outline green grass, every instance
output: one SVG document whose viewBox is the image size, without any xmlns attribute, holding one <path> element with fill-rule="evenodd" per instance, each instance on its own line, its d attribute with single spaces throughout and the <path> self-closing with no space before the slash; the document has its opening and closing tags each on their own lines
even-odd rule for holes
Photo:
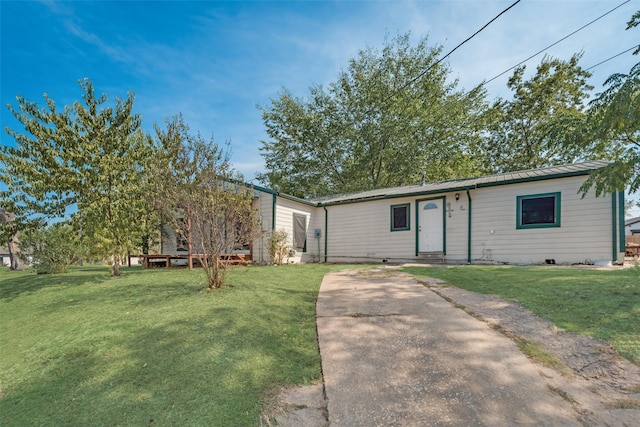
<svg viewBox="0 0 640 427">
<path fill-rule="evenodd" d="M 12 272 L 0 268 L 0 424 L 10 426 L 33 425 L 165 425 L 248 426 L 258 424 L 262 406 L 281 385 L 313 383 L 321 378 L 315 326 L 315 303 L 323 274 L 345 266 L 290 266 L 235 268 L 228 276 L 228 288 L 207 293 L 203 271 L 125 268 L 120 278 L 110 278 L 105 267 L 74 268 L 68 274 L 39 276 L 29 272 Z"/>
<path fill-rule="evenodd" d="M 452 285 L 475 292 L 498 295 L 506 299 L 516 300 L 541 317 L 546 318 L 562 329 L 594 337 L 609 343 L 617 349 L 621 355 L 635 363 L 640 365 L 640 267 L 609 270 L 581 269 L 550 267 L 483 266 L 458 266 L 456 267 L 408 267 L 403 270 L 420 277 L 425 276 L 442 279 Z"/>
</svg>

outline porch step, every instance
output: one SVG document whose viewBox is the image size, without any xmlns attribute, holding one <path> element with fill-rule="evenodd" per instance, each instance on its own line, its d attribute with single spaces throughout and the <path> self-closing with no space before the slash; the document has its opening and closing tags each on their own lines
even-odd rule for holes
<svg viewBox="0 0 640 427">
<path fill-rule="evenodd" d="M 422 252 L 417 254 L 420 261 L 422 261 L 431 263 L 436 264 L 444 264 L 445 262 L 444 253 L 442 252 Z"/>
</svg>

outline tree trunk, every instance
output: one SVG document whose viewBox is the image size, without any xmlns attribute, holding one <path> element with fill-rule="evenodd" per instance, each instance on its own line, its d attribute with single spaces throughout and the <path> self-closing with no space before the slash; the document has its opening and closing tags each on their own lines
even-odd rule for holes
<svg viewBox="0 0 640 427">
<path fill-rule="evenodd" d="M 112 275 L 115 277 L 120 276 L 120 267 L 119 256 L 118 254 L 114 254 L 113 259 L 112 271 Z"/>
<path fill-rule="evenodd" d="M 7 244 L 10 258 L 10 270 L 21 270 L 24 268 L 24 264 L 19 256 L 19 240 L 16 234 Z"/>
</svg>

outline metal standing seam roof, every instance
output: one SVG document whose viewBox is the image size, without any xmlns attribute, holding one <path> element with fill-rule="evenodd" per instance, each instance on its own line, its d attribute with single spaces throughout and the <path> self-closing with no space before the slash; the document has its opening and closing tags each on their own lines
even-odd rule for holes
<svg viewBox="0 0 640 427">
<path fill-rule="evenodd" d="M 590 172 L 611 164 L 606 161 L 591 161 L 580 163 L 572 164 L 498 174 L 480 177 L 442 181 L 381 189 L 310 199 L 305 201 L 322 205 L 328 205 L 398 197 L 414 195 L 440 193 L 452 191 L 517 183 L 589 174 Z"/>
</svg>

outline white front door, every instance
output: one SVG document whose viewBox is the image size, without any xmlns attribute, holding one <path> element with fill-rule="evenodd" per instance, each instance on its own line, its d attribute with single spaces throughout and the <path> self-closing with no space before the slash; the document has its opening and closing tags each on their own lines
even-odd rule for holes
<svg viewBox="0 0 640 427">
<path fill-rule="evenodd" d="M 418 253 L 435 252 L 444 252 L 444 216 L 443 212 L 444 206 L 444 199 L 432 199 L 418 202 Z"/>
</svg>

